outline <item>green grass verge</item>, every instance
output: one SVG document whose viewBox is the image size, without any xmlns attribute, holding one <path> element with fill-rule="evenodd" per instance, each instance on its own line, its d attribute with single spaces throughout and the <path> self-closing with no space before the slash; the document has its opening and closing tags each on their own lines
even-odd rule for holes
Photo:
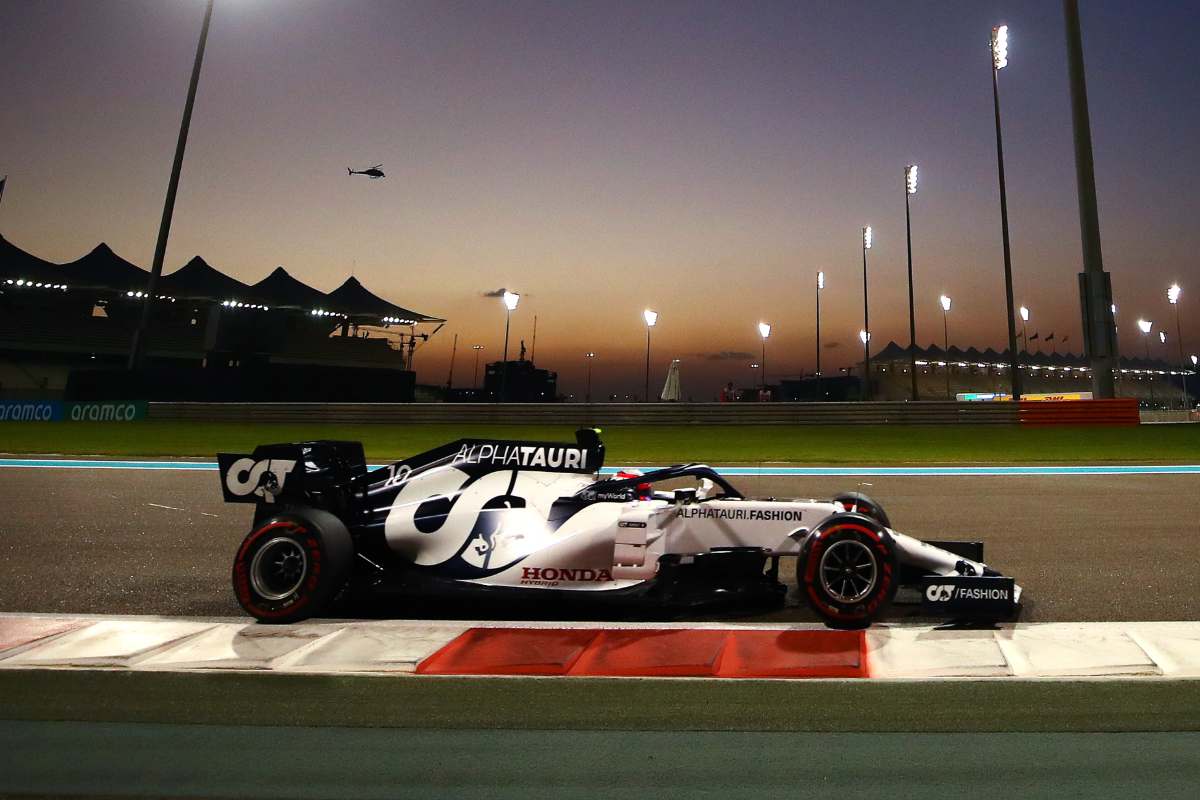
<svg viewBox="0 0 1200 800">
<path fill-rule="evenodd" d="M 1200 681 L 1147 680 L 1058 682 L 1042 681 L 880 682 L 872 681 L 727 681 L 378 677 L 30 670 L 0 672 L 0 718 L 15 720 L 67 720 L 86 721 L 460 729 L 715 730 L 854 732 L 1065 731 L 1200 731 Z"/>
<path fill-rule="evenodd" d="M 614 426 L 603 429 L 610 464 L 671 463 L 696 460 L 719 464 L 777 462 L 829 465 L 1019 463 L 1194 463 L 1200 456 L 1200 425 L 1155 425 L 1128 427 L 926 426 L 726 426 Z M 434 424 L 408 425 L 229 423 L 151 421 L 128 424 L 96 423 L 4 423 L 0 428 L 0 452 L 82 454 L 125 456 L 211 456 L 218 451 L 249 452 L 256 444 L 322 438 L 363 441 L 369 458 L 376 461 L 408 456 L 464 436 L 563 441 L 574 439 L 571 426 L 461 425 Z"/>
</svg>

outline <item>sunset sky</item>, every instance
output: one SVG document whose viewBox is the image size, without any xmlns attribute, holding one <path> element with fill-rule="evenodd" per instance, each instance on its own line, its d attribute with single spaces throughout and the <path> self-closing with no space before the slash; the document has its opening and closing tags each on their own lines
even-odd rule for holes
<svg viewBox="0 0 1200 800">
<path fill-rule="evenodd" d="M 419 382 L 445 383 L 453 334 L 460 335 L 455 385 L 470 382 L 472 343 L 497 359 L 504 331 L 503 306 L 485 293 L 504 286 L 525 296 L 513 319 L 512 353 L 538 317 L 537 362 L 560 373 L 560 390 L 581 393 L 585 351 L 596 350 L 594 394 L 640 390 L 645 346 L 644 306 L 660 311 L 652 363 L 656 391 L 672 358 L 680 358 L 684 394 L 707 400 L 726 379 L 750 384 L 760 318 L 776 326 L 767 348 L 769 379 L 813 370 L 815 272 L 827 272 L 822 314 L 825 371 L 857 361 L 862 320 L 861 225 L 874 226 L 870 287 L 873 345 L 907 341 L 903 165 L 918 162 L 922 184 L 912 203 L 919 342 L 942 341 L 939 293 L 952 295 L 951 342 L 1001 348 L 1006 332 L 988 44 L 992 24 L 1010 25 L 1010 64 L 1000 75 L 1016 299 L 1034 312 L 1030 330 L 1069 336 L 1068 349 L 1080 350 L 1077 276 L 1081 263 L 1062 10 L 1059 2 L 524 2 L 217 0 L 166 261 L 169 272 L 196 254 L 244 281 L 255 282 L 279 264 L 318 289 L 333 289 L 352 271 L 372 290 L 400 304 L 450 321 L 415 357 Z M 204 3 L 200 0 L 60 2 L 0 1 L 0 173 L 10 176 L 0 209 L 0 234 L 53 262 L 74 259 L 102 240 L 133 262 L 149 266 Z M 1200 353 L 1200 83 L 1195 2 L 1081 2 L 1105 264 L 1112 275 L 1123 353 L 1143 352 L 1133 321 L 1141 315 L 1176 331 L 1164 290 L 1181 282 L 1187 351 Z M 345 172 L 381 162 L 388 177 L 374 182 Z"/>
</svg>

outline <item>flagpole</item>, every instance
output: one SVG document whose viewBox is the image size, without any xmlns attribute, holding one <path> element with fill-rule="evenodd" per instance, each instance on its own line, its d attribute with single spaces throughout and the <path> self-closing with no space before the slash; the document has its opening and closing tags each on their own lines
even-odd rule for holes
<svg viewBox="0 0 1200 800">
<path fill-rule="evenodd" d="M 208 0 L 204 15 L 182 119 L 156 246 L 152 268 L 149 278 L 139 323 L 133 337 L 127 367 L 132 370 L 140 367 L 144 358 L 146 329 L 149 321 L 151 305 L 154 301 L 161 272 L 172 220 L 177 191 L 196 93 L 214 4 L 214 0 Z"/>
</svg>

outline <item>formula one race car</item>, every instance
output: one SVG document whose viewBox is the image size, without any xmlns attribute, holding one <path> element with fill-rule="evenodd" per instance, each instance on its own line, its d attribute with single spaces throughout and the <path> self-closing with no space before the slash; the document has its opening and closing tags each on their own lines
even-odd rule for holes
<svg viewBox="0 0 1200 800">
<path fill-rule="evenodd" d="M 922 613 L 964 621 L 993 621 L 1016 616 L 1021 588 L 983 563 L 981 542 L 924 542 L 894 531 L 883 508 L 857 492 L 825 500 L 750 499 L 709 466 L 692 464 L 600 477 L 605 450 L 596 430 L 583 429 L 572 443 L 464 439 L 368 472 L 360 443 L 324 441 L 259 446 L 252 455 L 219 454 L 220 477 L 225 501 L 256 503 L 253 526 L 235 555 L 232 576 L 236 597 L 245 610 L 263 622 L 292 622 L 322 613 L 338 598 L 449 597 L 460 595 L 566 597 L 692 610 L 714 600 L 783 602 L 787 588 L 778 578 L 780 557 L 797 557 L 796 581 L 806 603 L 832 628 L 862 628 L 881 616 L 897 596 L 922 603 Z"/>
</svg>

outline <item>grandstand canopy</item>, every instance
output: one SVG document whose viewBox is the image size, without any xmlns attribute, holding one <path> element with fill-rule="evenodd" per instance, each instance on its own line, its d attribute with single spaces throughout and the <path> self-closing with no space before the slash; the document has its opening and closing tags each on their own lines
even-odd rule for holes
<svg viewBox="0 0 1200 800">
<path fill-rule="evenodd" d="M 164 294 L 183 299 L 199 299 L 220 302 L 230 299 L 242 299 L 250 297 L 250 286 L 227 275 L 212 267 L 200 257 L 196 256 L 180 269 L 163 277 L 160 283 L 160 290 Z"/>
<path fill-rule="evenodd" d="M 355 277 L 351 276 L 340 286 L 327 295 L 331 309 L 355 318 L 367 317 L 373 319 L 390 319 L 399 321 L 403 324 L 426 322 L 444 322 L 445 320 L 420 314 L 393 304 L 377 296 L 365 288 Z"/>
<path fill-rule="evenodd" d="M 63 282 L 58 266 L 35 256 L 14 245 L 2 236 L 0 236 L 0 280 L 20 280 L 57 283 Z"/>
<path fill-rule="evenodd" d="M 120 257 L 103 242 L 81 258 L 59 267 L 59 273 L 70 287 L 107 289 L 119 292 L 144 290 L 147 284 L 148 272 Z"/>
<path fill-rule="evenodd" d="M 328 295 L 300 281 L 289 274 L 282 266 L 278 266 L 267 277 L 250 287 L 251 299 L 274 308 L 279 307 L 307 310 L 322 308 L 329 305 Z"/>
<path fill-rule="evenodd" d="M 281 266 L 252 286 L 227 275 L 196 256 L 184 266 L 160 279 L 158 293 L 173 297 L 222 303 L 228 299 L 308 312 L 318 309 L 370 322 L 441 323 L 442 319 L 415 312 L 380 298 L 352 277 L 332 292 L 325 293 L 294 278 Z M 120 257 L 103 242 L 84 256 L 67 264 L 57 265 L 34 256 L 0 236 L 0 281 L 17 280 L 67 285 L 70 289 L 92 289 L 120 293 L 146 291 L 149 272 Z"/>
</svg>

